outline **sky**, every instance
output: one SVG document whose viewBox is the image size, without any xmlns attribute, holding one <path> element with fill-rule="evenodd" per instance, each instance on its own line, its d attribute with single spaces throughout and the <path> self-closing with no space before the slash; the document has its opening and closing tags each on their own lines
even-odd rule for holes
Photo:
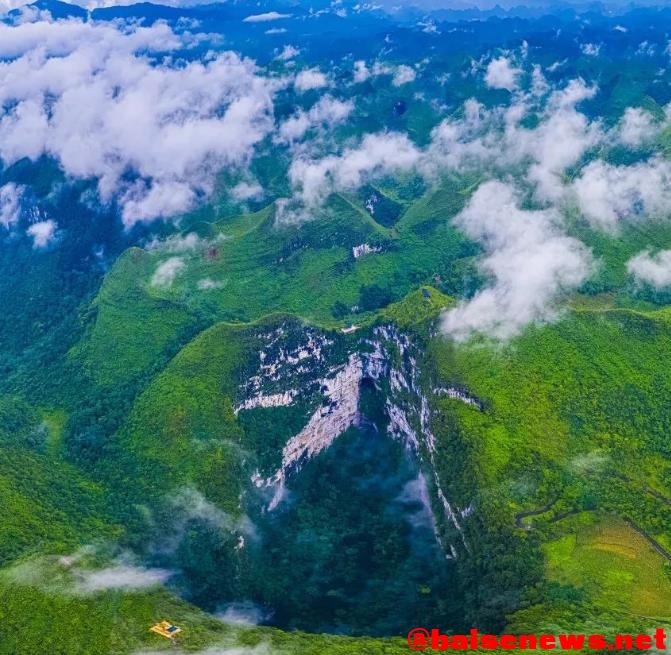
<svg viewBox="0 0 671 655">
<path fill-rule="evenodd" d="M 581 7 L 594 4 L 594 0 L 402 0 L 376 0 L 374 4 L 392 12 L 409 7 L 415 7 L 427 11 L 446 9 L 460 10 L 477 8 L 483 10 L 487 10 L 499 7 L 508 10 L 519 6 L 534 7 L 551 7 L 560 4 Z M 600 4 L 611 9 L 623 9 L 635 6 L 663 6 L 667 5 L 667 0 L 597 0 Z M 112 6 L 130 5 L 146 0 L 61 0 L 69 3 L 89 8 Z M 218 0 L 153 0 L 153 4 L 161 4 L 179 7 L 185 7 L 203 4 L 212 4 Z M 0 12 L 10 10 L 31 3 L 31 0 L 0 0 Z M 285 2 L 278 2 L 278 11 L 270 11 L 264 12 L 259 16 L 269 16 L 268 20 L 272 20 L 275 13 L 279 16 L 285 15 L 281 9 L 289 4 Z M 299 3 L 310 8 L 310 1 Z M 254 3 L 250 2 L 250 7 L 254 8 Z"/>
</svg>

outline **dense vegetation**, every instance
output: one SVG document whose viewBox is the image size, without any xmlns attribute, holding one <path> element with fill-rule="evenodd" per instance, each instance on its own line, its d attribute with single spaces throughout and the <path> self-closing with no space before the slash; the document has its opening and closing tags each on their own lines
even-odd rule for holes
<svg viewBox="0 0 671 655">
<path fill-rule="evenodd" d="M 265 200 L 233 203 L 225 192 L 238 178 L 222 171 L 212 201 L 174 222 L 123 228 L 114 206 L 91 208 L 92 183 L 68 181 L 52 160 L 22 161 L 2 171 L 2 181 L 28 185 L 31 210 L 0 242 L 0 506 L 0 655 L 129 653 L 169 646 L 147 628 L 164 617 L 182 626 L 181 648 L 194 652 L 213 644 L 292 653 L 407 653 L 401 635 L 416 625 L 529 633 L 646 631 L 671 619 L 671 409 L 671 311 L 669 290 L 634 284 L 625 264 L 636 252 L 671 246 L 671 230 L 664 220 L 629 224 L 616 233 L 596 231 L 572 209 L 567 230 L 588 246 L 601 263 L 552 325 L 533 325 L 504 345 L 479 337 L 458 345 L 438 335 L 440 312 L 475 293 L 488 279 L 477 263 L 483 249 L 450 223 L 481 181 L 479 174 L 449 174 L 427 182 L 412 173 L 377 179 L 350 193 L 332 193 L 323 208 L 303 224 L 278 224 L 274 200 L 287 194 L 288 153 L 270 142 L 249 167 L 266 192 Z M 413 94 L 377 77 L 360 84 L 352 120 L 334 131 L 339 143 L 374 130 L 402 130 L 424 146 L 444 104 L 460 116 L 462 102 L 474 95 L 489 108 L 509 99 L 507 90 L 481 88 L 465 73 L 494 46 L 518 47 L 521 32 L 554 82 L 569 76 L 599 82 L 600 92 L 584 103 L 584 112 L 613 126 L 628 106 L 643 106 L 659 118 L 671 97 L 667 54 L 632 57 L 640 41 L 653 38 L 644 12 L 630 14 L 623 32 L 614 18 L 595 14 L 587 23 L 559 17 L 491 19 L 442 40 L 442 56 L 425 60 Z M 281 467 L 283 447 L 326 402 L 319 380 L 330 375 L 353 353 L 370 353 L 375 327 L 393 325 L 413 344 L 420 390 L 428 399 L 436 456 L 388 437 L 390 385 L 363 381 L 360 418 L 326 450 L 291 470 L 283 504 L 268 512 L 272 490 L 262 483 Z M 340 52 L 367 57 L 388 33 L 397 45 L 396 55 L 435 52 L 434 34 L 363 16 L 355 34 L 333 20 L 330 45 L 321 33 L 295 35 L 318 63 L 330 66 Z M 291 378 L 297 395 L 288 405 L 243 409 L 264 353 L 277 358 L 302 347 L 308 337 L 321 342 L 321 355 Z M 168 569 L 173 574 L 140 588 L 80 589 L 77 578 L 128 562 L 138 571 Z M 58 242 L 35 250 L 24 228 L 35 218 L 58 217 Z M 250 55 L 267 59 L 269 39 L 247 24 L 230 38 Z M 237 4 L 219 13 L 202 7 L 183 11 L 213 32 L 240 16 Z M 436 479 L 459 512 L 463 534 L 437 520 Z M 278 94 L 277 121 L 311 102 L 289 87 Z M 177 20 L 172 8 L 97 9 L 106 17 L 146 12 L 145 19 Z M 612 56 L 590 57 L 577 47 L 577 38 L 598 40 Z M 603 156 L 615 165 L 636 159 L 627 149 L 614 148 Z M 156 276 L 161 267 L 177 258 L 181 265 L 168 284 Z M 469 404 L 436 390 L 462 389 L 478 401 Z M 264 628 L 230 624 L 236 613 L 266 624 Z M 668 129 L 654 145 L 669 157 Z M 350 69 L 333 64 L 333 77 L 350 79 Z M 195 43 L 185 58 L 202 56 L 203 44 Z M 264 392 L 287 392 L 276 379 Z M 407 389 L 398 394 L 409 402 L 419 402 Z"/>
</svg>

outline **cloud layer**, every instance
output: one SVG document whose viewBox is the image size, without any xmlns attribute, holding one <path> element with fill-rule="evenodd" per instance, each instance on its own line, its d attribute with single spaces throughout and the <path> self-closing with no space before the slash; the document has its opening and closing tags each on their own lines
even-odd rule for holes
<svg viewBox="0 0 671 655">
<path fill-rule="evenodd" d="M 126 224 L 176 214 L 190 208 L 198 198 L 211 193 L 216 173 L 223 167 L 242 166 L 252 157 L 255 145 L 273 129 L 273 95 L 276 83 L 260 75 L 254 63 L 231 52 L 220 53 L 205 63 L 197 61 L 175 65 L 169 60 L 150 61 L 149 55 L 174 50 L 184 45 L 166 25 L 158 24 L 148 28 L 134 26 L 118 29 L 111 25 L 70 21 L 25 23 L 17 26 L 0 25 L 0 56 L 15 58 L 0 65 L 0 104 L 5 108 L 0 117 L 0 158 L 7 166 L 25 157 L 35 160 L 45 153 L 57 159 L 67 175 L 76 178 L 96 178 L 102 202 L 118 201 Z"/>
<path fill-rule="evenodd" d="M 447 117 L 445 107 L 432 106 L 440 117 L 421 147 L 402 131 L 348 132 L 344 142 L 332 136 L 333 130 L 359 112 L 351 92 L 357 84 L 378 76 L 376 83 L 408 96 L 419 74 L 429 69 L 427 62 L 353 61 L 352 79 L 295 59 L 306 55 L 293 45 L 276 45 L 274 62 L 266 70 L 235 53 L 214 49 L 196 58 L 186 56 L 190 48 L 209 37 L 176 31 L 160 21 L 147 28 L 135 23 L 56 20 L 28 11 L 14 25 L 0 23 L 0 160 L 5 167 L 25 158 L 53 157 L 69 178 L 95 180 L 100 201 L 118 208 L 125 224 L 178 216 L 211 196 L 219 172 L 232 169 L 228 198 L 241 203 L 272 198 L 247 169 L 260 149 L 272 147 L 288 158 L 288 197 L 277 201 L 279 220 L 294 220 L 316 215 L 332 193 L 352 192 L 380 177 L 413 171 L 432 184 L 446 173 L 476 173 L 483 182 L 453 224 L 484 249 L 479 265 L 489 281 L 482 291 L 446 314 L 442 325 L 447 333 L 460 340 L 477 330 L 502 339 L 514 335 L 528 322 L 550 320 L 562 293 L 580 286 L 591 269 L 591 256 L 584 246 L 564 232 L 563 216 L 578 212 L 594 229 L 614 231 L 624 222 L 666 218 L 671 208 L 671 165 L 663 156 L 649 154 L 669 119 L 637 107 L 628 107 L 613 128 L 581 112 L 581 104 L 596 96 L 597 88 L 578 78 L 552 86 L 540 66 L 529 61 L 529 49 L 474 61 L 469 73 L 483 87 L 510 91 L 506 104 L 486 107 L 473 98 Z M 0 223 L 10 230 L 19 220 L 25 189 L 10 183 L 0 187 Z M 632 275 L 655 284 L 664 279 L 665 255 L 643 253 L 628 264 Z M 176 249 L 156 268 L 150 284 L 167 289 L 184 270 L 185 260 Z M 46 218 L 27 226 L 36 249 L 58 242 L 58 224 Z M 636 152 L 636 164 L 617 165 L 603 155 L 615 146 Z M 261 23 L 287 19 L 290 15 L 268 12 L 247 16 L 246 23 Z M 294 109 L 274 113 L 278 94 L 282 108 L 291 97 Z M 215 288 L 220 282 L 204 279 L 202 289 Z M 413 101 L 424 102 L 423 92 L 413 95 Z"/>
<path fill-rule="evenodd" d="M 468 236 L 481 243 L 486 253 L 479 266 L 492 280 L 471 299 L 446 312 L 442 321 L 443 331 L 457 340 L 465 340 L 475 331 L 484 332 L 496 338 L 506 339 L 516 334 L 529 323 L 549 320 L 556 314 L 555 302 L 562 292 L 573 290 L 585 280 L 590 270 L 591 255 L 580 242 L 563 234 L 559 228 L 560 218 L 554 210 L 523 210 L 513 190 L 502 182 L 492 181 L 480 186 L 465 209 L 456 217 L 455 222 Z"/>
<path fill-rule="evenodd" d="M 647 283 L 659 289 L 671 285 L 671 250 L 664 250 L 652 255 L 649 250 L 640 253 L 629 260 L 627 264 L 627 270 L 631 274 L 640 282 Z"/>
</svg>

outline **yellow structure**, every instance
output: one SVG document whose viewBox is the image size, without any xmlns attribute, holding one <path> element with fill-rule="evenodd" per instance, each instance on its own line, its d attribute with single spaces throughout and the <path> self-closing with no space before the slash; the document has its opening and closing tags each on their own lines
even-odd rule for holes
<svg viewBox="0 0 671 655">
<path fill-rule="evenodd" d="M 174 625 L 167 621 L 163 621 L 156 624 L 150 628 L 150 631 L 154 632 L 169 639 L 173 640 L 175 636 L 181 632 L 181 628 Z"/>
</svg>

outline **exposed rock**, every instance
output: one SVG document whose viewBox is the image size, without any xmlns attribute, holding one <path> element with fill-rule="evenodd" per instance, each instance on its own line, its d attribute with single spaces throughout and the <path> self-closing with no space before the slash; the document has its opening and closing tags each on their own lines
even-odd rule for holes
<svg viewBox="0 0 671 655">
<path fill-rule="evenodd" d="M 355 258 L 359 258 L 365 255 L 370 254 L 378 253 L 382 252 L 382 246 L 371 246 L 366 243 L 352 247 L 352 253 Z M 372 212 L 372 208 L 368 210 Z"/>
<path fill-rule="evenodd" d="M 260 407 L 271 407 L 288 406 L 292 404 L 294 399 L 299 393 L 296 389 L 291 389 L 285 392 L 275 394 L 267 395 L 260 394 L 251 398 L 246 399 L 233 410 L 237 415 L 241 409 L 248 410 Z"/>
<path fill-rule="evenodd" d="M 275 493 L 268 506 L 269 512 L 277 507 L 284 496 L 287 478 L 298 471 L 304 463 L 327 448 L 351 426 L 360 424 L 362 420 L 359 410 L 361 383 L 364 377 L 373 380 L 378 389 L 387 388 L 386 413 L 389 420 L 387 431 L 392 437 L 400 440 L 425 462 L 424 470 L 430 475 L 434 497 L 443 511 L 445 519 L 460 535 L 464 548 L 468 549 L 461 522 L 472 514 L 474 508 L 470 505 L 463 510 L 453 507 L 446 495 L 436 467 L 436 440 L 431 428 L 431 410 L 421 382 L 416 349 L 406 336 L 391 325 L 374 327 L 372 338 L 364 339 L 359 343 L 367 348 L 349 354 L 346 363 L 324 370 L 331 357 L 322 350 L 332 342 L 315 333 L 309 332 L 305 343 L 288 350 L 282 344 L 282 335 L 275 334 L 267 335 L 269 345 L 259 355 L 259 371 L 245 387 L 252 392 L 235 410 L 290 405 L 300 396 L 321 398 L 321 402 L 300 432 L 288 440 L 283 448 L 281 465 L 271 477 L 264 478 L 257 472 L 251 478 L 256 487 L 273 487 Z M 483 404 L 463 389 L 450 387 L 433 389 L 433 393 L 456 399 L 481 410 Z M 447 558 L 457 557 L 455 544 L 443 544 L 437 529 L 436 534 Z M 265 393 L 264 388 L 280 383 L 285 390 L 290 382 L 292 389 Z"/>
<path fill-rule="evenodd" d="M 454 387 L 442 387 L 434 389 L 434 393 L 438 395 L 445 395 L 449 398 L 459 400 L 476 408 L 481 411 L 483 410 L 483 404 L 480 400 L 461 389 Z"/>
<path fill-rule="evenodd" d="M 356 354 L 351 354 L 347 363 L 334 377 L 320 380 L 324 393 L 324 397 L 328 402 L 317 409 L 301 432 L 290 439 L 284 447 L 281 468 L 265 483 L 277 485 L 277 491 L 269 506 L 269 510 L 275 509 L 280 500 L 287 474 L 294 469 L 305 459 L 309 459 L 330 446 L 337 437 L 357 422 L 359 415 L 358 408 L 363 366 L 360 357 Z"/>
</svg>

